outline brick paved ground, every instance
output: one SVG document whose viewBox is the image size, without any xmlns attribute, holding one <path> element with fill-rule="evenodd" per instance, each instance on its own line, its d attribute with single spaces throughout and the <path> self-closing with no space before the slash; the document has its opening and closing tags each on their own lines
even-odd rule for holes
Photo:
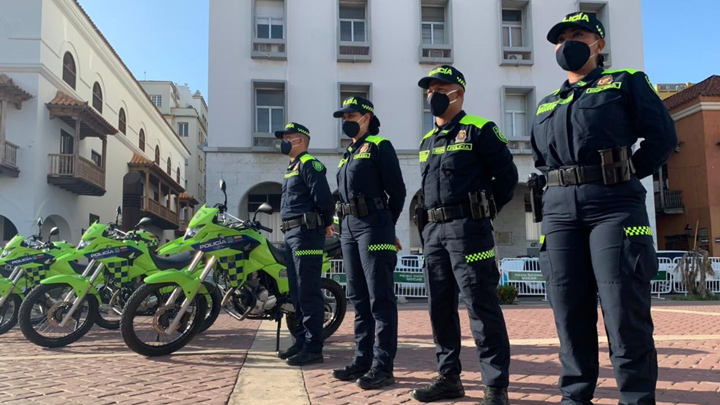
<svg viewBox="0 0 720 405">
<path fill-rule="evenodd" d="M 653 314 L 655 320 L 658 355 L 660 366 L 658 389 L 658 404 L 720 404 L 720 315 L 720 305 L 706 306 L 676 305 L 658 302 Z M 409 394 L 412 389 L 425 384 L 435 375 L 435 360 L 428 315 L 423 305 L 410 305 L 403 308 L 400 317 L 400 345 L 396 362 L 397 385 L 378 391 L 363 391 L 352 384 L 335 381 L 328 375 L 331 369 L 345 365 L 351 359 L 352 323 L 348 321 L 329 342 L 326 361 L 323 365 L 309 367 L 303 372 L 312 404 L 383 404 L 414 403 Z M 533 304 L 532 307 L 503 307 L 512 343 L 511 388 L 510 398 L 513 404 L 534 405 L 545 403 L 558 403 L 560 399 L 556 385 L 560 367 L 557 355 L 558 348 L 551 309 Z M 467 314 L 463 309 L 461 315 L 464 345 L 461 357 L 464 368 L 463 378 L 467 397 L 458 403 L 477 403 L 482 397 L 483 388 L 477 360 L 470 338 Z M 608 354 L 607 344 L 602 344 L 600 356 L 601 369 L 596 404 L 617 404 L 618 398 Z"/>
<path fill-rule="evenodd" d="M 0 403 L 29 404 L 191 403 L 226 404 L 259 324 L 255 321 L 238 322 L 223 314 L 211 329 L 178 354 L 164 358 L 146 359 L 131 352 L 123 345 L 118 331 L 93 330 L 83 339 L 70 347 L 48 350 L 29 344 L 16 329 L 0 337 Z M 660 365 L 659 404 L 720 404 L 720 304 L 702 305 L 654 301 L 654 315 Z M 435 357 L 425 304 L 416 302 L 400 307 L 400 347 L 396 364 L 397 385 L 380 391 L 364 392 L 353 385 L 331 380 L 330 369 L 345 365 L 352 355 L 352 312 L 348 313 L 345 323 L 327 343 L 325 364 L 305 368 L 302 373 L 311 404 L 382 404 L 415 403 L 409 396 L 411 390 L 426 383 L 434 376 Z M 511 399 L 514 405 L 536 405 L 559 402 L 556 385 L 559 368 L 555 330 L 551 310 L 542 302 L 533 302 L 526 305 L 504 307 L 512 344 L 512 378 Z M 463 376 L 467 397 L 458 403 L 476 403 L 483 397 L 479 369 L 470 337 L 466 312 L 461 310 L 465 345 L 461 356 L 465 370 Z M 600 356 L 601 368 L 596 404 L 617 404 L 616 388 L 608 358 L 607 345 L 603 343 Z M 242 403 L 253 404 L 252 397 Z"/>
<path fill-rule="evenodd" d="M 135 354 L 124 345 L 119 330 L 110 331 L 94 327 L 83 339 L 65 348 L 45 349 L 27 342 L 17 327 L 0 338 L 0 403 L 27 404 L 89 404 L 98 405 L 115 403 L 130 404 L 200 404 L 226 404 L 260 321 L 239 322 L 222 313 L 215 325 L 175 355 L 150 359 Z"/>
</svg>

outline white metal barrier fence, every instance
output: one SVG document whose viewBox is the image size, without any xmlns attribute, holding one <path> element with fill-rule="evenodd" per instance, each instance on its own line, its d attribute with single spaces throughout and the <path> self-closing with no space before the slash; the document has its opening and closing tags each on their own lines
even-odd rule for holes
<svg viewBox="0 0 720 405">
<path fill-rule="evenodd" d="M 397 296 L 413 298 L 426 298 L 427 294 L 423 270 L 424 260 L 423 256 L 419 255 L 403 255 L 398 257 L 396 267 L 394 274 L 394 288 Z M 342 260 L 331 260 L 331 267 L 326 276 L 334 280 L 345 287 L 347 282 L 347 276 L 344 269 Z"/>
<path fill-rule="evenodd" d="M 707 290 L 713 293 L 720 293 L 720 257 L 711 257 L 709 258 L 714 274 L 707 276 L 705 281 Z M 688 291 L 687 287 L 683 281 L 681 273 L 677 266 L 682 258 L 676 258 L 673 260 L 672 283 L 672 292 L 688 294 Z M 696 281 L 696 285 L 700 282 Z"/>
</svg>

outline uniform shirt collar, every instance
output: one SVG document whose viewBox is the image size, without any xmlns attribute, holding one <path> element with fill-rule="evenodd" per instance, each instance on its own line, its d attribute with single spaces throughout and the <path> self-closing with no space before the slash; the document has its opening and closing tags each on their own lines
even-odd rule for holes
<svg viewBox="0 0 720 405">
<path fill-rule="evenodd" d="M 301 160 L 300 159 L 300 158 L 308 153 L 307 151 L 303 151 L 292 160 L 291 159 L 290 166 L 292 166 Z"/>
<path fill-rule="evenodd" d="M 346 151 L 351 154 L 359 148 L 358 146 L 362 144 L 366 141 L 366 139 L 370 134 L 368 131 L 367 133 L 363 135 L 363 136 L 353 143 L 352 143 L 347 147 Z"/>
<path fill-rule="evenodd" d="M 441 135 L 445 135 L 451 133 L 460 121 L 466 114 L 462 109 L 453 119 L 446 123 L 442 126 L 438 126 L 436 124 L 434 132 L 436 134 L 440 133 Z"/>
<path fill-rule="evenodd" d="M 592 71 L 576 83 L 570 84 L 568 79 L 563 84 L 560 92 L 565 92 L 572 89 L 581 88 L 585 87 L 600 77 L 604 69 L 602 67 L 598 67 Z"/>
</svg>

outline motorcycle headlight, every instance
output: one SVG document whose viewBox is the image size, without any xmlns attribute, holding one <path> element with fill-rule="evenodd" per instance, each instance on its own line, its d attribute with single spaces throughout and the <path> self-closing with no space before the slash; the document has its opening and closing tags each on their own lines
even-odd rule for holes
<svg viewBox="0 0 720 405">
<path fill-rule="evenodd" d="M 11 250 L 3 250 L 1 254 L 0 253 L 0 258 L 2 258 L 7 257 L 10 253 Z"/>
<path fill-rule="evenodd" d="M 196 236 L 199 231 L 200 231 L 201 227 L 198 227 L 194 228 L 188 228 L 184 236 L 184 240 L 192 239 L 192 238 Z"/>
<path fill-rule="evenodd" d="M 89 245 L 94 239 L 90 239 L 86 240 L 81 240 L 77 247 L 77 250 L 81 250 L 87 248 Z"/>
</svg>

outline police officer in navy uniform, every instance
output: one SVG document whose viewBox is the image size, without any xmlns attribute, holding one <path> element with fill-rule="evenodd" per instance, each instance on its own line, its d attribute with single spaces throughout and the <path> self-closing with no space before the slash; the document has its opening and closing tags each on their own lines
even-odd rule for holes
<svg viewBox="0 0 720 405">
<path fill-rule="evenodd" d="M 275 132 L 276 137 L 282 139 L 281 152 L 291 158 L 283 181 L 281 207 L 282 224 L 281 228 L 285 235 L 287 268 L 291 296 L 298 324 L 293 333 L 295 344 L 277 355 L 282 359 L 287 359 L 287 364 L 294 366 L 322 363 L 324 308 L 324 298 L 321 291 L 321 272 L 325 237 L 331 236 L 333 229 L 333 198 L 326 179 L 326 168 L 319 160 L 307 153 L 310 139 L 310 132 L 305 126 L 293 122 L 286 125 L 284 130 Z"/>
<path fill-rule="evenodd" d="M 341 218 L 341 238 L 344 268 L 347 275 L 347 294 L 355 309 L 355 335 L 356 349 L 352 363 L 344 368 L 333 371 L 333 377 L 343 381 L 356 380 L 356 384 L 363 389 L 374 389 L 395 383 L 393 369 L 397 346 L 398 317 L 393 275 L 397 258 L 397 250 L 402 249 L 395 234 L 395 225 L 403 208 L 406 192 L 397 155 L 390 141 L 378 136 L 380 123 L 369 100 L 359 97 L 351 97 L 343 101 L 343 108 L 333 114 L 335 118 L 343 118 L 343 132 L 352 139 L 340 162 L 337 177 L 339 194 L 338 213 Z"/>
<path fill-rule="evenodd" d="M 547 184 L 542 198 L 543 232 L 540 261 L 561 344 L 560 357 L 562 368 L 559 384 L 563 397 L 562 404 L 591 404 L 598 376 L 597 295 L 600 300 L 614 372 L 620 394 L 619 404 L 655 404 L 655 389 L 658 369 L 650 307 L 650 281 L 656 274 L 658 267 L 646 205 L 646 191 L 640 181 L 658 169 L 677 146 L 677 138 L 672 120 L 645 73 L 629 69 L 604 70 L 602 53 L 606 32 L 602 24 L 591 14 L 576 12 L 568 15 L 548 32 L 547 39 L 556 46 L 556 60 L 569 76 L 560 88 L 542 100 L 537 109 L 532 131 L 532 144 L 535 166 L 545 174 Z M 632 150 L 639 137 L 643 139 L 638 149 Z"/>
<path fill-rule="evenodd" d="M 502 207 L 511 200 L 518 181 L 517 170 L 503 134 L 494 123 L 481 117 L 467 114 L 462 109 L 466 84 L 463 74 L 454 66 L 439 66 L 418 82 L 419 86 L 427 91 L 428 101 L 437 126 L 422 139 L 419 155 L 425 211 L 419 213 L 419 227 L 424 241 L 425 275 L 428 289 L 430 318 L 435 342 L 439 376 L 427 387 L 413 391 L 412 396 L 422 402 L 459 398 L 465 395 L 460 376 L 462 369 L 460 359 L 461 335 L 458 311 L 458 292 L 462 293 L 469 314 L 471 330 L 475 341 L 484 383 L 486 387 L 482 405 L 507 404 L 510 352 L 506 326 L 497 296 L 499 272 L 495 261 L 492 220 Z"/>
</svg>

